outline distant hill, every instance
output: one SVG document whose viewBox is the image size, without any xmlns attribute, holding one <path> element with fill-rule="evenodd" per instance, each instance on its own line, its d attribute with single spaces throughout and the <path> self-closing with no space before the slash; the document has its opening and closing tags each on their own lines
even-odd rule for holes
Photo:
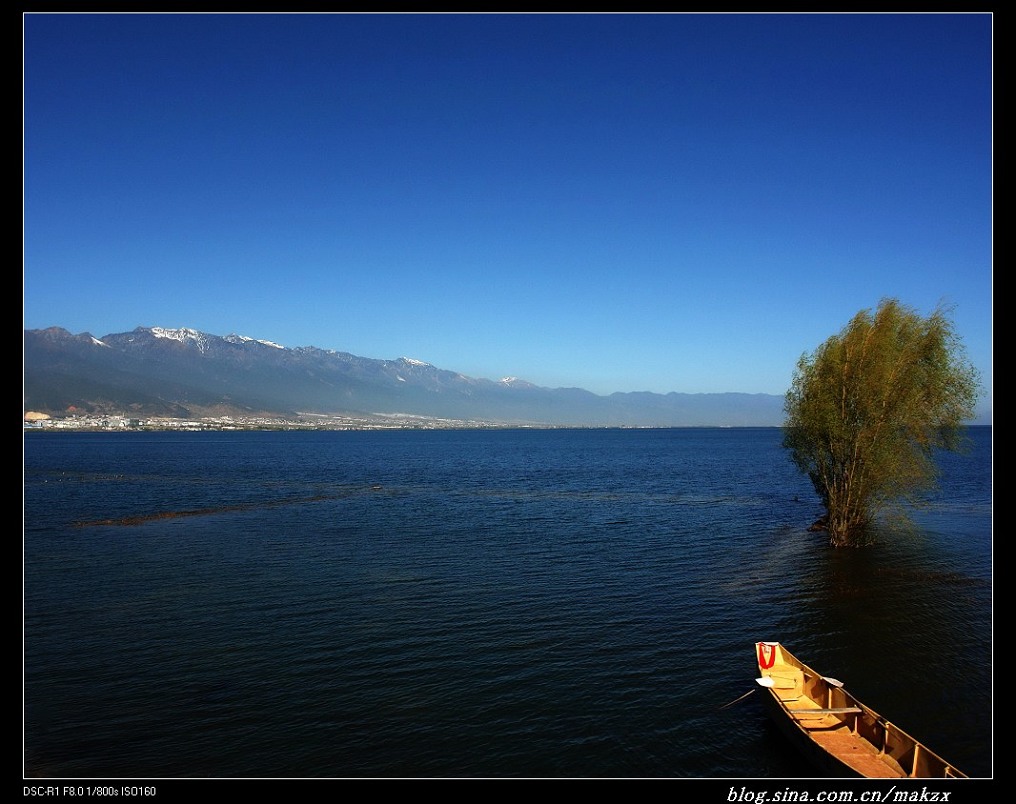
<svg viewBox="0 0 1016 804">
<path fill-rule="evenodd" d="M 190 329 L 138 328 L 130 332 L 95 337 L 55 328 L 24 331 L 24 409 L 60 416 L 69 412 L 191 417 L 215 415 L 402 414 L 514 424 L 561 426 L 779 426 L 783 419 L 783 396 L 763 394 L 725 393 L 702 394 L 631 392 L 602 396 L 577 388 L 544 388 L 512 377 L 498 381 L 474 378 L 411 359 L 374 359 L 313 347 L 286 348 L 272 342 L 235 335 L 217 336 Z"/>
</svg>

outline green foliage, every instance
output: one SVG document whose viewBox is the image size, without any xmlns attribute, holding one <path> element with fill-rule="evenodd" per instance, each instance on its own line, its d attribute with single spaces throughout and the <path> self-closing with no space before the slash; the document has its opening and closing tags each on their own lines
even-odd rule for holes
<svg viewBox="0 0 1016 804">
<path fill-rule="evenodd" d="M 960 447 L 964 421 L 972 418 L 979 382 L 977 371 L 967 361 L 946 311 L 940 307 L 926 318 L 893 299 L 883 299 L 875 311 L 860 311 L 842 331 L 799 360 L 785 403 L 786 418 L 784 443 L 797 467 L 809 477 L 827 512 L 824 519 L 832 546 L 857 546 L 870 542 L 875 518 L 887 507 L 918 500 L 938 480 L 933 451 Z"/>
</svg>

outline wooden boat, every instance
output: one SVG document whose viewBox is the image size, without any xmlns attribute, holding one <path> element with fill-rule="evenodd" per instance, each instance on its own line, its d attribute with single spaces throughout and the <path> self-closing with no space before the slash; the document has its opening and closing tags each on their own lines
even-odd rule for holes
<svg viewBox="0 0 1016 804">
<path fill-rule="evenodd" d="M 755 647 L 760 677 L 755 681 L 766 690 L 765 703 L 775 723 L 815 765 L 829 775 L 874 778 L 967 778 L 964 774 L 918 741 L 849 694 L 838 680 L 822 676 L 799 660 L 778 642 L 758 642 Z"/>
</svg>

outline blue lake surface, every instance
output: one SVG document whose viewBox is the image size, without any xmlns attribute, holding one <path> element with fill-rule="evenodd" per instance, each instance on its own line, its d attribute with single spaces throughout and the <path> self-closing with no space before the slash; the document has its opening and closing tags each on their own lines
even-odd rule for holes
<svg viewBox="0 0 1016 804">
<path fill-rule="evenodd" d="M 536 777 L 800 778 L 815 776 L 765 717 L 758 695 L 721 708 L 754 688 L 754 641 L 776 639 L 972 776 L 992 776 L 992 432 L 973 427 L 971 452 L 941 456 L 941 490 L 915 516 L 916 532 L 884 534 L 878 546 L 836 551 L 807 527 L 821 512 L 810 482 L 795 471 L 776 428 L 625 430 L 460 430 L 347 432 L 25 433 L 24 450 L 24 775 L 77 778 Z"/>
</svg>

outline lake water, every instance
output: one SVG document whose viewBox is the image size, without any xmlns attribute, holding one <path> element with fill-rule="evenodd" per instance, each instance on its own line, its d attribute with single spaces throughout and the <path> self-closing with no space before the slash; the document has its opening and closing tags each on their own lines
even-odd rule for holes
<svg viewBox="0 0 1016 804">
<path fill-rule="evenodd" d="M 972 776 L 992 776 L 992 429 L 973 428 L 970 454 L 942 456 L 942 489 L 917 516 L 917 532 L 888 535 L 872 549 L 834 550 L 807 526 L 821 513 L 814 493 L 780 446 L 780 429 L 739 429 L 158 433 L 26 433 L 24 443 L 24 775 L 81 778 L 273 777 L 595 777 L 796 778 L 814 776 L 765 717 L 757 694 L 721 708 L 754 688 L 754 641 L 776 639 Z"/>
</svg>

